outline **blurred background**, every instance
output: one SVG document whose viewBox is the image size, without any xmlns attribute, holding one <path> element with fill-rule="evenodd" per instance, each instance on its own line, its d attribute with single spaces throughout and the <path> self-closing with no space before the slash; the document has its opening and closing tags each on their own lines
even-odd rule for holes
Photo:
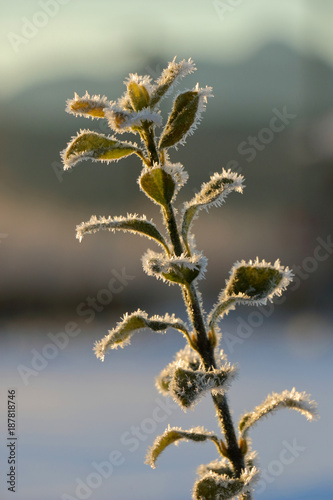
<svg viewBox="0 0 333 500">
<path fill-rule="evenodd" d="M 141 308 L 151 314 L 175 313 L 186 321 L 178 290 L 146 276 L 141 269 L 141 254 L 154 244 L 132 235 L 102 233 L 86 237 L 81 244 L 75 238 L 75 225 L 95 215 L 145 214 L 161 227 L 158 210 L 139 190 L 136 181 L 140 171 L 139 158 L 130 157 L 110 165 L 85 162 L 63 173 L 60 152 L 81 127 L 109 134 L 106 121 L 72 117 L 64 111 L 66 101 L 76 93 L 104 94 L 113 101 L 125 90 L 123 82 L 129 73 L 150 74 L 155 80 L 169 61 L 192 58 L 199 69 L 180 83 L 180 89 L 211 85 L 214 92 L 200 126 L 184 147 L 170 151 L 172 161 L 181 161 L 191 178 L 177 197 L 180 208 L 214 172 L 230 167 L 245 176 L 245 194 L 230 196 L 225 206 L 202 213 L 194 225 L 198 246 L 210 260 L 205 280 L 200 283 L 205 309 L 210 310 L 235 260 L 260 258 L 292 267 L 297 277 L 280 304 L 256 312 L 243 308 L 230 314 L 222 330 L 228 333 L 224 348 L 231 361 L 240 362 L 240 376 L 229 394 L 236 416 L 263 401 L 268 392 L 289 389 L 307 390 L 320 404 L 321 422 L 311 426 L 298 415 L 279 415 L 254 431 L 254 448 L 259 450 L 260 464 L 267 471 L 266 487 L 258 499 L 332 499 L 331 458 L 332 435 L 328 427 L 332 414 L 332 281 L 333 259 L 332 231 L 333 161 L 333 3 L 329 0 L 227 0 L 139 1 L 17 0 L 1 6 L 0 157 L 0 262 L 1 408 L 5 408 L 7 388 L 16 387 L 18 395 L 19 470 L 18 497 L 26 500 L 84 498 L 125 500 L 130 499 L 189 499 L 196 466 L 215 457 L 208 444 L 199 448 L 186 444 L 175 450 L 167 450 L 156 472 L 143 465 L 145 449 L 170 421 L 171 425 L 216 427 L 211 402 L 201 402 L 195 412 L 185 416 L 176 408 L 150 433 L 146 428 L 137 450 L 132 453 L 120 437 L 150 419 L 158 397 L 152 379 L 184 344 L 175 333 L 156 338 L 147 332 L 120 353 L 111 353 L 103 365 L 94 358 L 91 346 L 126 312 Z M 126 461 L 101 483 L 76 492 L 79 477 L 84 482 L 95 469 L 91 463 L 101 463 L 117 448 Z M 304 450 L 277 474 L 281 450 L 295 439 Z M 5 482 L 6 448 L 0 444 L 1 471 L 0 484 L 1 498 L 10 498 Z M 67 345 L 57 340 L 70 324 L 77 326 Z M 167 116 L 173 99 L 163 100 L 163 117 Z M 109 281 L 116 280 L 117 291 L 110 294 Z M 6 433 L 5 418 L 0 427 Z"/>
</svg>

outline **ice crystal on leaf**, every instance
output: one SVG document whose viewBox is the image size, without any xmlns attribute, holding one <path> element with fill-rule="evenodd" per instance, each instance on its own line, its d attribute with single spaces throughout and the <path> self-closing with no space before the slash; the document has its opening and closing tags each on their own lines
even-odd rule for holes
<svg viewBox="0 0 333 500">
<path fill-rule="evenodd" d="M 170 395 L 170 384 L 173 378 L 174 373 L 177 367 L 181 366 L 186 369 L 196 370 L 203 369 L 202 361 L 198 353 L 194 350 L 193 350 L 188 343 L 185 348 L 176 353 L 174 361 L 170 363 L 164 368 L 156 379 L 156 386 L 160 393 L 166 396 Z"/>
<path fill-rule="evenodd" d="M 209 324 L 212 325 L 217 321 L 218 317 L 223 315 L 234 309 L 236 304 L 242 304 L 255 306 L 267 304 L 267 300 L 272 301 L 275 296 L 280 296 L 293 279 L 293 274 L 289 268 L 281 266 L 279 260 L 275 261 L 274 265 L 265 261 L 259 261 L 258 256 L 255 261 L 250 260 L 249 262 L 241 261 L 234 264 L 230 272 L 230 277 L 226 282 L 226 286 L 219 296 L 218 301 L 209 315 Z"/>
<path fill-rule="evenodd" d="M 243 176 L 238 175 L 230 170 L 226 171 L 224 168 L 221 173 L 216 173 L 211 177 L 209 181 L 201 186 L 201 190 L 197 193 L 193 199 L 185 203 L 182 226 L 182 237 L 188 251 L 190 252 L 190 246 L 188 243 L 188 235 L 192 222 L 198 215 L 198 213 L 202 208 L 207 210 L 213 206 L 219 206 L 223 204 L 229 194 L 233 191 L 241 193 L 243 192 Z"/>
<path fill-rule="evenodd" d="M 211 369 L 210 371 L 187 369 L 182 367 L 180 362 L 178 367 L 175 368 L 170 384 L 169 389 L 170 394 L 183 410 L 190 409 L 200 400 L 203 395 L 212 390 L 223 393 L 228 389 L 237 372 L 235 367 L 228 364 L 221 368 L 217 369 Z"/>
<path fill-rule="evenodd" d="M 177 445 L 181 440 L 184 441 L 193 440 L 191 441 L 202 442 L 208 440 L 210 440 L 214 442 L 220 451 L 220 444 L 219 440 L 216 435 L 212 432 L 207 431 L 202 427 L 196 427 L 185 431 L 180 428 L 176 427 L 171 428 L 170 425 L 162 435 L 158 436 L 152 446 L 149 448 L 146 459 L 146 463 L 153 468 L 155 468 L 156 461 L 158 457 L 167 446 L 174 443 Z"/>
<path fill-rule="evenodd" d="M 179 330 L 187 337 L 190 335 L 184 322 L 173 315 L 158 316 L 157 314 L 149 319 L 147 313 L 140 310 L 140 309 L 130 314 L 126 313 L 122 321 L 100 341 L 96 343 L 94 349 L 97 357 L 104 361 L 105 352 L 107 348 L 114 349 L 128 345 L 132 336 L 136 331 L 148 328 L 157 332 L 165 333 L 168 328 L 173 328 Z"/>
<path fill-rule="evenodd" d="M 251 491 L 258 477 L 259 471 L 254 467 L 251 469 L 245 469 L 239 478 L 231 478 L 225 474 L 219 474 L 210 471 L 196 482 L 194 486 L 193 496 L 193 500 L 226 500 L 235 498 L 238 495 Z"/>
<path fill-rule="evenodd" d="M 183 60 L 177 63 L 175 57 L 172 62 L 169 63 L 167 68 L 163 70 L 162 74 L 157 80 L 155 85 L 152 91 L 151 102 L 151 106 L 154 107 L 159 103 L 162 98 L 168 96 L 180 79 L 196 71 L 195 65 L 191 58 L 188 59 L 188 61 Z"/>
<path fill-rule="evenodd" d="M 179 93 L 176 97 L 173 104 L 173 108 L 168 118 L 168 120 L 160 138 L 159 147 L 161 150 L 172 147 L 176 147 L 179 144 L 184 145 L 188 136 L 193 134 L 201 120 L 202 116 L 202 112 L 206 109 L 207 98 L 213 96 L 211 87 L 201 88 L 197 85 L 193 90 Z"/>
<path fill-rule="evenodd" d="M 130 131 L 132 132 L 136 132 L 135 127 L 140 127 L 145 122 L 158 126 L 162 126 L 162 118 L 160 114 L 152 111 L 148 108 L 141 109 L 140 111 L 136 111 L 130 112 L 125 110 L 121 107 L 117 105 L 114 105 L 107 110 L 106 109 L 105 116 L 108 120 L 109 125 L 111 129 L 119 133 L 122 133 Z"/>
<path fill-rule="evenodd" d="M 279 409 L 286 408 L 292 409 L 297 411 L 304 415 L 309 421 L 318 419 L 317 408 L 317 402 L 311 401 L 309 395 L 304 392 L 297 392 L 295 388 L 290 391 L 286 390 L 279 394 L 277 393 L 273 393 L 267 397 L 265 401 L 264 401 L 251 412 L 244 414 L 240 421 L 239 426 L 242 438 L 246 436 L 250 428 L 265 416 Z"/>
<path fill-rule="evenodd" d="M 66 103 L 66 112 L 67 112 L 76 116 L 83 116 L 94 119 L 95 118 L 105 118 L 105 110 L 109 109 L 112 104 L 108 101 L 106 96 L 94 95 L 91 97 L 86 90 L 86 94 L 82 97 L 79 97 L 77 93 L 74 93 L 74 99 L 68 99 Z"/>
<path fill-rule="evenodd" d="M 89 160 L 105 162 L 117 161 L 122 158 L 134 154 L 143 155 L 137 145 L 129 142 L 120 141 L 114 137 L 87 130 L 81 130 L 68 144 L 66 149 L 61 152 L 65 170 L 71 168 L 80 161 L 85 160 Z"/>
<path fill-rule="evenodd" d="M 206 270 L 207 260 L 203 255 L 197 254 L 190 257 L 183 255 L 179 257 L 171 256 L 171 257 L 148 250 L 142 257 L 143 269 L 149 275 L 154 276 L 158 279 L 160 279 L 169 284 L 188 284 L 195 280 L 203 279 Z"/>
<path fill-rule="evenodd" d="M 127 88 L 127 97 L 129 100 L 134 111 L 138 112 L 145 108 L 149 107 L 150 101 L 150 96 L 152 91 L 151 78 L 146 75 L 143 77 L 136 74 L 130 74 L 128 78 L 124 83 L 126 84 Z"/>
<path fill-rule="evenodd" d="M 154 240 L 164 248 L 169 255 L 169 250 L 164 238 L 157 229 L 152 221 L 148 221 L 145 215 L 141 217 L 135 214 L 127 214 L 127 217 L 117 216 L 119 217 L 100 217 L 92 216 L 88 222 L 83 222 L 76 227 L 76 237 L 81 242 L 83 238 L 86 234 L 92 234 L 97 232 L 100 230 L 107 230 L 115 232 L 117 230 L 121 230 L 125 232 L 130 232 L 146 236 Z"/>
</svg>

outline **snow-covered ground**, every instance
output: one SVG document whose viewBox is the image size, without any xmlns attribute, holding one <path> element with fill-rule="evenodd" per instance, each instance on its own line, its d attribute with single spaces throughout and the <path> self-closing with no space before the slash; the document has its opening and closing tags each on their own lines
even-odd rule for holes
<svg viewBox="0 0 333 500">
<path fill-rule="evenodd" d="M 1 386 L 0 391 L 1 423 L 0 464 L 0 497 L 4 500 L 15 497 L 19 500 L 71 500 L 75 499 L 114 500 L 189 500 L 197 466 L 216 458 L 216 448 L 211 444 L 180 443 L 179 447 L 171 446 L 160 456 L 155 471 L 144 464 L 146 449 L 168 424 L 189 428 L 194 425 L 204 425 L 205 429 L 218 431 L 211 399 L 207 397 L 186 414 L 156 391 L 153 377 L 172 360 L 174 353 L 184 345 L 184 341 L 175 331 L 164 335 L 145 332 L 137 335 L 126 349 L 108 353 L 104 363 L 97 360 L 92 351 L 93 342 L 106 334 L 107 327 L 98 329 L 93 338 L 82 332 L 68 340 L 68 345 L 57 346 L 48 334 L 35 336 L 29 331 L 3 332 L 0 365 Z M 300 391 L 307 390 L 319 404 L 320 420 L 309 424 L 300 413 L 284 410 L 260 423 L 252 432 L 253 446 L 258 452 L 260 465 L 264 472 L 255 498 L 259 500 L 329 500 L 333 499 L 332 460 L 333 436 L 332 427 L 333 405 L 332 376 L 333 348 L 332 323 L 307 313 L 292 318 L 284 317 L 274 321 L 265 318 L 260 327 L 241 327 L 236 314 L 224 323 L 225 349 L 230 361 L 239 363 L 240 373 L 228 394 L 235 418 L 258 404 L 272 391 L 277 392 L 294 387 Z M 17 495 L 7 490 L 6 477 L 8 470 L 7 426 L 6 421 L 7 389 L 17 390 Z"/>
</svg>

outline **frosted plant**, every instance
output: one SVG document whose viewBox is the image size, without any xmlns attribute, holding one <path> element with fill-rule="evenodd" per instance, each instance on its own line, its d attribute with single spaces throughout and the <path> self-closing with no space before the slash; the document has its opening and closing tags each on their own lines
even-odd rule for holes
<svg viewBox="0 0 333 500">
<path fill-rule="evenodd" d="M 128 345 L 133 334 L 146 328 L 163 333 L 170 328 L 178 330 L 186 339 L 186 347 L 177 353 L 174 360 L 157 376 L 156 385 L 163 396 L 172 397 L 184 411 L 191 409 L 208 393 L 212 396 L 222 433 L 221 437 L 200 427 L 187 430 L 169 427 L 154 441 L 147 454 L 147 463 L 154 468 L 158 457 L 164 449 L 173 443 L 191 440 L 196 442 L 211 441 L 217 446 L 218 459 L 200 467 L 193 491 L 193 500 L 252 499 L 259 472 L 255 464 L 255 453 L 251 451 L 249 431 L 264 416 L 280 408 L 290 408 L 302 413 L 309 421 L 317 418 L 316 405 L 307 394 L 294 390 L 269 395 L 263 403 L 241 417 L 237 432 L 233 422 L 226 394 L 236 374 L 236 367 L 229 364 L 221 348 L 223 341 L 217 322 L 240 304 L 255 306 L 265 304 L 281 294 L 292 280 L 294 274 L 277 260 L 273 265 L 259 259 L 237 262 L 231 267 L 230 276 L 210 313 L 205 315 L 198 284 L 206 272 L 207 259 L 196 247 L 192 225 L 201 210 L 222 205 L 230 193 L 243 193 L 243 177 L 230 170 L 215 173 L 192 199 L 185 203 L 177 219 L 174 205 L 177 194 L 187 181 L 188 175 L 180 163 L 171 163 L 167 150 L 184 144 L 187 138 L 197 128 L 212 92 L 210 87 L 200 88 L 198 83 L 193 89 L 178 92 L 174 99 L 172 109 L 164 126 L 159 107 L 161 100 L 170 94 L 182 78 L 197 70 L 192 60 L 178 62 L 174 59 L 154 83 L 149 76 L 129 75 L 125 82 L 126 91 L 118 101 L 112 102 L 105 97 L 86 95 L 68 100 L 66 109 L 69 113 L 94 119 L 106 118 L 113 133 L 132 133 L 140 139 L 140 144 L 121 140 L 117 137 L 84 130 L 71 140 L 62 154 L 65 169 L 71 168 L 82 160 L 112 162 L 133 154 L 140 158 L 142 167 L 138 180 L 139 187 L 147 197 L 160 207 L 166 234 L 162 234 L 155 224 L 144 215 L 130 214 L 126 216 L 93 217 L 77 226 L 76 235 L 80 242 L 85 235 L 102 230 L 122 230 L 145 236 L 159 245 L 159 252 L 148 250 L 142 260 L 144 272 L 180 289 L 188 315 L 188 324 L 171 314 L 150 317 L 140 309 L 125 316 L 95 347 L 96 356 L 103 361 L 107 351 Z M 162 127 L 158 138 L 156 130 Z"/>
</svg>

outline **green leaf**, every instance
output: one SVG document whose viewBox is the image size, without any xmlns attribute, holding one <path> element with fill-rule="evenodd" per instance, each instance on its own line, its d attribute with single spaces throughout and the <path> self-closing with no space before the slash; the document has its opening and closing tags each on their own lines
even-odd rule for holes
<svg viewBox="0 0 333 500">
<path fill-rule="evenodd" d="M 246 492 L 252 489 L 253 483 L 257 480 L 258 471 L 255 467 L 250 470 L 245 469 L 240 477 L 241 478 L 231 478 L 224 474 L 221 475 L 210 471 L 203 477 L 196 482 L 194 486 L 193 497 L 194 500 L 227 500 L 232 499 L 236 496 Z"/>
<path fill-rule="evenodd" d="M 169 284 L 173 284 L 175 283 L 183 285 L 189 284 L 195 280 L 202 279 L 206 270 L 207 260 L 203 255 L 199 254 L 194 255 L 190 258 L 182 255 L 178 258 L 173 256 L 169 257 L 163 254 L 161 254 L 148 250 L 142 257 L 143 268 L 146 273 Z"/>
<path fill-rule="evenodd" d="M 208 464 L 204 465 L 200 465 L 197 470 L 197 474 L 201 477 L 205 476 L 209 473 L 211 472 L 215 473 L 219 475 L 224 475 L 230 478 L 234 477 L 234 472 L 230 463 L 228 459 L 224 458 L 220 459 L 222 460 L 218 459 Z"/>
<path fill-rule="evenodd" d="M 192 408 L 194 404 L 198 402 L 202 395 L 214 389 L 220 392 L 226 390 L 236 375 L 235 367 L 230 365 L 225 365 L 223 367 L 209 371 L 185 369 L 179 366 L 175 370 L 169 387 L 170 393 L 178 404 L 184 409 Z"/>
<path fill-rule="evenodd" d="M 168 148 L 175 145 L 184 139 L 188 132 L 195 123 L 198 110 L 200 97 L 198 91 L 188 91 L 178 95 L 174 102 L 172 111 L 160 139 L 159 148 L 162 149 Z"/>
<path fill-rule="evenodd" d="M 162 98 L 166 96 L 177 82 L 182 78 L 189 74 L 193 73 L 196 69 L 195 65 L 191 59 L 191 58 L 187 61 L 183 60 L 178 63 L 174 60 L 168 64 L 168 68 L 164 69 L 161 75 L 157 80 L 155 87 L 153 89 L 150 102 L 150 106 L 153 107 L 157 105 Z"/>
<path fill-rule="evenodd" d="M 150 97 L 148 92 L 144 85 L 141 85 L 132 80 L 128 83 L 127 88 L 130 99 L 132 106 L 135 111 L 140 111 L 144 108 L 149 106 Z"/>
<path fill-rule="evenodd" d="M 274 392 L 270 395 L 259 405 L 251 412 L 244 414 L 240 420 L 239 425 L 239 430 L 240 428 L 242 438 L 246 436 L 250 428 L 262 418 L 275 411 L 282 408 L 287 408 L 295 410 L 301 413 L 309 420 L 315 420 L 318 418 L 317 409 L 317 403 L 314 401 L 310 401 L 310 397 L 305 392 L 299 393 L 293 387 L 292 391 L 286 390 L 279 394 Z"/>
<path fill-rule="evenodd" d="M 179 330 L 187 337 L 189 334 L 186 326 L 180 319 L 176 319 L 174 315 L 154 316 L 149 319 L 147 313 L 139 309 L 131 314 L 126 313 L 122 321 L 101 340 L 95 344 L 94 350 L 97 357 L 104 361 L 105 353 L 107 349 L 115 349 L 128 345 L 133 334 L 138 330 L 149 328 L 154 331 L 164 333 L 169 328 L 173 328 Z"/>
<path fill-rule="evenodd" d="M 183 367 L 187 369 L 196 370 L 202 367 L 201 359 L 198 353 L 188 344 L 175 355 L 175 359 L 164 368 L 156 379 L 156 386 L 159 391 L 165 396 L 169 395 L 170 386 L 174 373 L 180 362 L 181 362 Z M 191 344 L 190 338 L 188 339 L 190 343 Z"/>
<path fill-rule="evenodd" d="M 81 131 L 79 135 L 73 138 L 69 143 L 66 149 L 62 152 L 62 156 L 65 170 L 71 168 L 78 162 L 82 160 L 105 161 L 105 162 L 116 161 L 122 158 L 130 155 L 134 153 L 141 157 L 144 155 L 138 147 L 131 143 L 118 141 L 116 138 L 89 131 Z"/>
<path fill-rule="evenodd" d="M 216 435 L 211 432 L 206 431 L 203 427 L 198 427 L 185 431 L 177 427 L 172 428 L 168 427 L 162 435 L 158 436 L 152 446 L 149 448 L 146 459 L 146 463 L 153 468 L 155 468 L 157 458 L 164 450 L 168 446 L 174 443 L 178 444 L 179 441 L 183 440 L 187 441 L 190 440 L 198 442 L 202 442 L 207 440 L 211 440 L 215 443 L 219 450 L 220 443 Z"/>
<path fill-rule="evenodd" d="M 100 97 L 100 95 L 94 95 L 91 97 L 87 92 L 83 97 L 79 97 L 75 92 L 74 99 L 68 99 L 67 102 L 66 111 L 71 114 L 78 116 L 83 116 L 94 119 L 95 118 L 105 118 L 105 110 L 110 108 L 110 103 L 105 96 Z"/>
<path fill-rule="evenodd" d="M 217 305 L 216 303 L 209 315 L 208 321 L 210 326 L 214 325 L 220 315 L 226 314 L 238 304 L 253 305 L 259 305 L 266 304 L 268 300 L 272 301 L 275 296 L 280 296 L 292 280 L 293 274 L 288 267 L 281 266 L 279 260 L 275 261 L 274 265 L 261 260 L 260 262 L 258 258 L 254 261 L 251 260 L 247 262 L 243 261 L 235 263 L 230 272 L 229 280 L 226 281 L 226 286 L 219 295 Z"/>
<path fill-rule="evenodd" d="M 171 201 L 175 192 L 176 185 L 172 175 L 167 173 L 162 167 L 158 166 L 153 168 L 146 168 L 143 172 L 139 179 L 140 186 L 147 196 L 154 200 L 157 203 L 163 206 L 167 206 Z"/>
<path fill-rule="evenodd" d="M 143 235 L 155 240 L 159 244 L 166 250 L 167 254 L 169 254 L 169 250 L 164 238 L 163 237 L 152 222 L 147 220 L 145 216 L 140 217 L 135 214 L 128 214 L 127 217 L 109 217 L 107 218 L 103 217 L 97 218 L 96 216 L 92 216 L 88 222 L 83 222 L 76 227 L 76 237 L 81 241 L 86 234 L 91 234 L 101 230 L 107 230 L 112 231 L 119 230 L 126 231 Z"/>
<path fill-rule="evenodd" d="M 223 169 L 221 174 L 215 173 L 208 182 L 203 184 L 199 193 L 196 194 L 194 198 L 185 204 L 182 226 L 182 234 L 183 240 L 188 251 L 190 254 L 190 250 L 188 244 L 188 234 L 193 220 L 201 209 L 208 209 L 213 206 L 219 206 L 223 203 L 230 192 L 234 191 L 242 193 L 243 189 L 242 185 L 244 178 L 231 171 L 230 169 L 227 171 Z"/>
</svg>

